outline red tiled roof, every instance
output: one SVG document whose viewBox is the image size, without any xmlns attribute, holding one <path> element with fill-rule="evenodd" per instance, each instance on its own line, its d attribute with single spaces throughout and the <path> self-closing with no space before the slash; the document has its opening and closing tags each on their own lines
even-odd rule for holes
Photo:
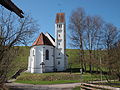
<svg viewBox="0 0 120 90">
<path fill-rule="evenodd" d="M 61 23 L 65 22 L 65 14 L 63 13 L 57 13 L 56 16 L 56 23 Z"/>
<path fill-rule="evenodd" d="M 33 46 L 43 45 L 47 45 L 54 46 L 48 38 L 47 38 L 42 32 L 32 45 Z"/>
</svg>

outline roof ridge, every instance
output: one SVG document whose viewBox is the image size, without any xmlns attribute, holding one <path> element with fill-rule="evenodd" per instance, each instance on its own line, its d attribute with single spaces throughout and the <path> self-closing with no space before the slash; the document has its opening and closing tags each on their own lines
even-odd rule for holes
<svg viewBox="0 0 120 90">
<path fill-rule="evenodd" d="M 43 40 L 42 39 L 44 46 L 45 44 L 45 39 L 46 37 L 43 33 L 42 37 L 44 38 L 42 38 Z"/>
<path fill-rule="evenodd" d="M 43 33 L 40 33 L 40 34 L 33 44 L 32 43 L 33 46 L 38 45 L 36 46 L 41 45 L 47 45 L 54 46 L 47 36 Z"/>
<path fill-rule="evenodd" d="M 44 38 L 43 40 L 44 36 L 43 37 L 44 33 L 42 31 L 41 35 L 42 39 L 41 37 L 42 41 L 42 44 L 44 44 Z"/>
</svg>

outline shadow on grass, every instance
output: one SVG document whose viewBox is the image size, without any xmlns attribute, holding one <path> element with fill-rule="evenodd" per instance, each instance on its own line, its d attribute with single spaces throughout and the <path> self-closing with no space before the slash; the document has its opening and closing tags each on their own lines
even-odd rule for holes
<svg viewBox="0 0 120 90">
<path fill-rule="evenodd" d="M 79 73 L 80 73 L 80 69 L 82 68 L 69 68 L 65 71 L 64 72 Z M 87 70 L 86 72 L 83 68 L 82 71 L 86 73 L 99 74 L 102 72 L 100 71 L 93 71 L 91 72 Z M 105 75 L 109 73 L 105 71 L 103 71 L 103 72 L 101 73 Z"/>
</svg>

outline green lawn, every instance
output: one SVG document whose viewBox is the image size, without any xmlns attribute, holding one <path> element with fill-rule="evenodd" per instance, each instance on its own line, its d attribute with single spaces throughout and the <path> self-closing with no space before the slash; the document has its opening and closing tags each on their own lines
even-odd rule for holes
<svg viewBox="0 0 120 90">
<path fill-rule="evenodd" d="M 39 85 L 44 85 L 55 84 L 59 84 L 72 83 L 77 83 L 78 82 L 79 83 L 81 81 L 77 80 L 60 80 L 56 81 L 15 81 L 18 83 L 33 84 L 36 85 L 41 84 Z"/>
<path fill-rule="evenodd" d="M 112 81 L 110 86 L 117 87 L 119 87 L 120 89 L 120 81 Z"/>
<path fill-rule="evenodd" d="M 67 49 L 66 52 L 68 56 L 68 64 L 70 65 L 71 63 L 71 67 L 74 68 L 81 68 L 80 62 L 79 59 L 80 61 L 79 52 L 80 52 L 79 49 Z M 85 62 L 88 62 L 89 58 L 88 59 L 89 55 L 89 51 L 88 50 L 84 50 L 84 52 L 85 58 L 84 56 L 85 60 L 88 60 Z M 99 55 L 97 55 L 98 53 L 99 54 L 103 53 L 104 55 L 105 51 L 96 51 L 98 50 L 92 52 L 95 52 L 92 54 L 96 54 L 96 57 L 97 57 L 99 61 L 100 56 L 99 58 Z M 86 65 L 86 69 L 88 72 L 89 69 L 89 65 Z M 94 66 L 94 70 L 97 70 L 97 66 L 99 66 L 95 64 L 96 66 Z M 102 69 L 103 71 L 107 71 L 106 70 L 103 66 Z M 93 69 L 93 68 L 92 67 L 92 69 Z"/>
<path fill-rule="evenodd" d="M 68 73 L 64 73 L 60 72 L 62 73 L 58 72 L 60 73 L 49 73 L 35 74 L 27 73 L 23 73 L 19 76 L 15 82 L 20 83 L 35 84 L 56 84 L 71 83 L 76 83 L 81 82 L 80 79 L 81 81 L 80 76 L 80 74 L 78 73 L 74 73 L 72 74 Z"/>
<path fill-rule="evenodd" d="M 54 81 L 63 80 L 61 81 L 66 80 L 78 80 L 76 81 L 81 80 L 80 78 L 80 74 L 79 73 L 75 73 L 69 74 L 71 73 L 64 73 L 60 72 L 62 73 L 59 72 L 57 73 L 49 73 L 35 74 L 27 73 L 23 73 L 16 79 L 19 81 Z"/>
<path fill-rule="evenodd" d="M 73 90 L 81 90 L 81 88 L 82 87 L 78 86 L 72 89 Z"/>
<path fill-rule="evenodd" d="M 58 84 L 67 83 L 71 83 L 86 82 L 96 80 L 100 80 L 100 75 L 94 74 L 92 75 L 87 73 L 82 75 L 79 73 L 71 73 L 73 74 L 68 73 L 64 73 L 60 72 L 62 73 L 50 73 L 36 74 L 27 73 L 23 73 L 17 78 L 16 82 L 19 83 L 35 84 Z M 104 76 L 103 79 L 105 79 Z"/>
</svg>

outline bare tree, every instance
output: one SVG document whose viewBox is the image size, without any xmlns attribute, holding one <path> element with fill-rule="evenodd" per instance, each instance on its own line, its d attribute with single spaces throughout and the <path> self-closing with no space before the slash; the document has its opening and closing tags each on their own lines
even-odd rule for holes
<svg viewBox="0 0 120 90">
<path fill-rule="evenodd" d="M 114 44 L 111 48 L 109 52 L 111 55 L 109 59 L 111 59 L 109 61 L 110 66 L 111 64 L 110 71 L 111 71 L 111 75 L 115 77 L 115 80 L 117 76 L 117 78 L 120 82 L 120 44 L 119 40 L 118 42 Z M 108 64 L 107 67 L 108 66 L 109 66 Z M 110 67 L 108 67 L 108 68 L 109 68 Z"/>
<path fill-rule="evenodd" d="M 77 47 L 75 48 L 79 48 L 79 57 L 80 55 L 79 61 L 81 65 L 80 65 L 82 69 L 84 65 L 84 56 L 83 58 L 84 54 L 83 40 L 83 36 L 85 25 L 84 27 L 85 19 L 85 13 L 83 9 L 81 8 L 76 9 L 78 10 L 73 11 L 72 16 L 71 14 L 70 21 L 69 28 L 71 32 L 71 36 L 70 37 L 72 41 L 72 46 Z"/>
<path fill-rule="evenodd" d="M 119 29 L 115 26 L 113 24 L 107 23 L 104 21 L 98 16 L 86 16 L 84 11 L 82 8 L 78 8 L 73 12 L 70 18 L 70 22 L 69 27 L 71 34 L 70 38 L 72 42 L 72 46 L 73 46 L 78 49 L 79 49 L 80 53 L 79 54 L 79 60 L 81 68 L 85 68 L 87 64 L 88 66 L 89 64 L 89 71 L 92 72 L 92 67 L 94 66 L 98 68 L 99 70 L 103 72 L 103 68 L 108 70 L 105 70 L 108 72 L 109 69 L 110 75 L 107 76 L 116 76 L 120 81 L 120 68 L 119 66 L 120 62 L 119 57 L 120 59 L 120 38 Z M 107 78 L 106 78 L 107 80 L 109 79 Z M 102 64 L 101 62 L 102 60 Z"/>
<path fill-rule="evenodd" d="M 107 76 L 112 77 L 110 76 L 114 77 L 118 77 L 119 81 L 120 79 L 120 70 L 119 72 L 120 67 L 119 66 L 120 62 L 118 61 L 120 61 L 119 59 L 120 57 L 119 56 L 120 52 L 119 54 L 120 47 L 119 43 L 120 39 L 119 29 L 115 26 L 112 24 L 108 23 L 104 25 L 104 32 L 103 30 L 104 33 L 103 44 L 106 50 L 104 51 L 106 52 L 104 56 L 104 62 L 105 60 L 104 64 L 105 62 L 104 67 L 106 67 L 108 69 L 109 73 L 109 75 Z"/>
<path fill-rule="evenodd" d="M 100 47 L 98 47 L 99 43 L 101 36 L 100 38 L 101 32 L 101 30 L 103 22 L 101 18 L 97 16 L 92 16 L 94 17 L 87 16 L 85 22 L 85 27 L 86 25 L 84 32 L 85 30 L 84 36 L 84 40 L 85 38 L 84 43 L 85 49 L 88 50 L 89 54 L 88 52 L 89 56 L 88 60 L 89 66 L 89 71 L 92 72 L 92 63 L 96 62 L 95 61 L 95 56 L 94 58 L 95 55 L 94 50 L 96 50 Z"/>
<path fill-rule="evenodd" d="M 108 51 L 112 45 L 115 44 L 116 40 L 118 40 L 117 37 L 118 39 L 118 34 L 119 34 L 117 30 L 117 26 L 116 28 L 113 24 L 110 23 L 108 23 L 104 25 L 104 32 L 103 30 L 104 34 L 103 42 L 105 46 L 106 49 L 107 47 Z"/>
<path fill-rule="evenodd" d="M 79 54 L 80 58 L 81 68 L 85 67 L 84 68 L 84 69 L 86 68 L 86 64 L 89 64 L 90 70 L 91 71 L 93 59 L 94 59 L 93 50 L 95 50 L 99 48 L 99 41 L 101 40 L 100 33 L 101 35 L 101 30 L 103 22 L 103 21 L 100 17 L 96 16 L 90 17 L 92 16 L 86 16 L 84 10 L 82 8 L 78 8 L 77 10 L 73 12 L 70 18 L 70 22 L 69 27 L 71 31 L 71 37 L 70 37 L 72 41 L 72 45 L 77 48 L 78 48 L 80 52 Z M 88 50 L 89 54 L 89 58 L 87 57 L 86 59 L 85 56 L 87 56 L 83 54 L 85 54 L 85 50 Z"/>
<path fill-rule="evenodd" d="M 34 38 L 34 35 L 35 37 L 37 30 L 38 32 L 38 26 L 35 21 L 31 17 L 27 15 L 25 18 L 21 19 L 16 17 L 10 13 L 5 12 L 4 9 L 1 9 L 0 14 L 0 84 L 5 82 L 8 78 L 8 75 L 7 77 L 11 64 L 11 63 L 14 57 L 16 56 L 17 52 L 16 53 L 17 49 L 17 48 L 13 46 L 15 46 L 26 45 L 30 43 Z"/>
<path fill-rule="evenodd" d="M 112 24 L 108 23 L 110 24 L 105 24 L 104 27 L 103 33 L 104 31 L 103 40 L 103 44 L 106 50 L 105 61 L 106 61 L 106 65 L 108 68 L 110 72 L 111 69 L 111 65 L 110 60 L 111 52 L 110 54 L 111 47 L 118 41 L 118 37 L 119 31 L 118 33 L 117 27 L 116 27 Z"/>
</svg>

